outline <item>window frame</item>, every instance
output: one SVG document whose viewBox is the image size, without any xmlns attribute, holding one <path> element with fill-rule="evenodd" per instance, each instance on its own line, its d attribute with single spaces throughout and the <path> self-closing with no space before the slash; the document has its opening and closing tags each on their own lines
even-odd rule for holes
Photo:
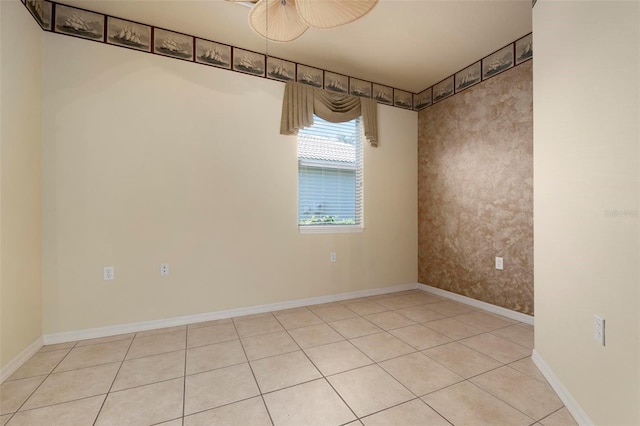
<svg viewBox="0 0 640 426">
<path fill-rule="evenodd" d="M 364 223 L 364 153 L 365 139 L 362 118 L 361 116 L 349 121 L 356 121 L 355 164 L 338 164 L 325 160 L 301 158 L 298 150 L 297 155 L 297 170 L 298 174 L 297 189 L 297 226 L 300 234 L 328 234 L 351 233 L 359 233 L 363 232 L 365 228 Z M 355 224 L 331 225 L 327 224 L 300 224 L 300 166 L 307 167 L 315 167 L 340 170 L 351 170 L 355 171 L 356 177 L 356 185 L 360 184 L 355 190 L 355 202 L 360 204 L 356 208 L 359 219 L 359 223 Z M 297 151 L 299 148 L 300 134 L 296 140 Z M 345 123 L 332 123 L 321 119 L 324 123 L 340 125 Z M 315 120 L 320 119 L 314 115 Z"/>
</svg>

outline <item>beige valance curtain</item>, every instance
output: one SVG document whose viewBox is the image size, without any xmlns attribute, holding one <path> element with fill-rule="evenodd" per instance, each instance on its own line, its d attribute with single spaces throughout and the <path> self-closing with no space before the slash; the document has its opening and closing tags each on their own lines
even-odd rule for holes
<svg viewBox="0 0 640 426">
<path fill-rule="evenodd" d="M 341 94 L 336 94 L 307 85 L 293 82 L 286 82 L 282 106 L 281 127 L 280 133 L 284 135 L 297 134 L 299 129 L 313 125 L 313 114 L 327 121 L 336 123 L 350 121 L 362 115 L 365 136 L 372 146 L 377 146 L 377 104 L 374 100 Z"/>
</svg>

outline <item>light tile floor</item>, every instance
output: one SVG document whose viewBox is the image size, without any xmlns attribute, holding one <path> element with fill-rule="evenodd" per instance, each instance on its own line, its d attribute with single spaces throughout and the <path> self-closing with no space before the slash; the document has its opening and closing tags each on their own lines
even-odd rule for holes
<svg viewBox="0 0 640 426">
<path fill-rule="evenodd" d="M 18 370 L 0 388 L 0 425 L 162 425 L 166 426 L 225 425 L 290 425 L 295 426 L 318 425 L 521 425 L 575 425 L 574 420 L 532 362 L 533 327 L 414 289 L 410 291 L 125 335 L 45 346 Z"/>
</svg>

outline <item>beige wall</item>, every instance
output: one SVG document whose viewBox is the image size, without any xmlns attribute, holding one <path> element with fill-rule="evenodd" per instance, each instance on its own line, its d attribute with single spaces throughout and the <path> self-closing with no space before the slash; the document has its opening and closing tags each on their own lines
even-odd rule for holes
<svg viewBox="0 0 640 426">
<path fill-rule="evenodd" d="M 45 334 L 207 312 L 417 282 L 416 158 L 417 152 L 417 113 L 390 107 L 379 106 L 380 148 L 365 148 L 365 231 L 359 234 L 299 235 L 297 227 L 297 177 L 296 138 L 278 135 L 283 83 L 47 33 L 44 37 L 43 156 L 43 278 Z M 115 281 L 102 280 L 103 266 L 115 266 Z M 170 263 L 170 277 L 159 277 L 159 263 Z M 337 252 L 337 264 L 329 263 L 330 251 Z"/>
<path fill-rule="evenodd" d="M 535 51 L 534 74 L 534 211 L 536 328 L 534 347 L 594 423 L 600 425 L 640 425 L 640 274 L 639 185 L 640 175 L 639 89 L 640 63 L 640 2 L 548 2 L 540 0 L 533 9 L 533 30 Z M 606 319 L 606 347 L 601 347 L 594 339 L 593 314 Z"/>
<path fill-rule="evenodd" d="M 529 61 L 421 111 L 419 115 L 418 199 L 419 213 L 419 282 L 527 314 L 533 315 L 533 166 L 532 61 Z M 504 257 L 504 270 L 495 270 L 495 257 Z"/>
<path fill-rule="evenodd" d="M 21 3 L 14 1 L 0 1 L 0 8 L 1 105 L 0 176 L 0 367 L 4 367 L 42 334 L 41 251 L 40 213 L 41 209 L 40 176 L 41 108 L 42 32 Z"/>
</svg>

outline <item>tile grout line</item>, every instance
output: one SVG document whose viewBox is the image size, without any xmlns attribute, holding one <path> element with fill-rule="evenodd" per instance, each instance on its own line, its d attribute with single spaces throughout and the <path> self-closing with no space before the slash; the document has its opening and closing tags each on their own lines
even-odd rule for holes
<svg viewBox="0 0 640 426">
<path fill-rule="evenodd" d="M 492 396 L 505 404 L 523 415 L 529 419 L 533 420 L 531 424 L 531 425 L 536 423 L 539 421 L 523 412 L 523 411 L 514 406 L 510 403 L 504 400 L 490 391 L 475 383 L 470 380 L 468 380 L 470 384 L 471 384 L 481 390 Z"/>
<path fill-rule="evenodd" d="M 184 356 L 183 377 L 182 375 L 183 383 L 182 416 L 180 420 L 182 425 L 184 425 L 184 421 L 186 406 L 186 389 L 187 367 L 188 351 L 189 349 L 188 344 L 189 328 L 187 325 L 185 328 L 185 339 Z"/>
<path fill-rule="evenodd" d="M 289 336 L 296 344 L 307 359 L 314 367 L 319 374 L 320 374 L 320 378 L 311 381 L 320 380 L 324 380 L 332 389 L 349 410 L 353 414 L 356 420 L 352 420 L 344 424 L 346 424 L 359 419 L 359 417 L 354 411 L 351 406 L 347 403 L 339 392 L 335 389 L 331 383 L 323 373 L 308 355 L 300 346 L 290 334 L 286 327 L 285 330 Z M 284 327 L 276 316 L 276 320 Z M 328 323 L 323 321 L 324 324 L 329 325 Z M 290 386 L 293 387 L 299 385 L 299 384 Z M 309 381 L 305 383 L 312 382 Z"/>
<path fill-rule="evenodd" d="M 237 328 L 235 321 L 232 318 L 232 323 L 240 341 L 240 345 L 243 351 L 244 355 L 253 377 L 257 387 L 264 407 L 267 412 L 270 421 L 272 426 L 276 425 L 275 424 L 268 406 L 264 398 L 264 394 L 263 394 L 254 372 L 251 364 L 249 360 L 243 343 Z M 273 314 L 270 315 L 275 318 Z M 183 419 L 183 425 L 184 423 L 184 417 Z M 234 403 L 239 402 L 235 401 Z"/>
<path fill-rule="evenodd" d="M 12 419 L 29 400 L 44 383 L 51 375 L 53 372 L 71 352 L 74 349 L 78 342 L 75 342 L 74 345 L 69 348 L 68 351 L 60 360 L 50 371 L 42 381 L 25 399 L 11 416 L 7 422 L 11 421 Z M 42 407 L 35 407 L 38 408 L 44 408 Z M 30 376 L 32 377 L 36 377 L 38 376 Z M 25 378 L 30 378 L 29 376 Z"/>
<path fill-rule="evenodd" d="M 107 400 L 120 371 L 133 344 L 137 334 L 135 334 L 130 343 L 118 368 L 109 388 L 93 422 L 93 426 L 95 426 Z"/>
</svg>

